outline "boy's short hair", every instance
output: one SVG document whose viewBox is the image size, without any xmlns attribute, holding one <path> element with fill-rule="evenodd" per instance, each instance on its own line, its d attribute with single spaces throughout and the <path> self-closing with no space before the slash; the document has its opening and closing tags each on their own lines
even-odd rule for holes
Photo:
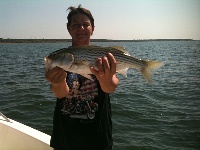
<svg viewBox="0 0 200 150">
<path fill-rule="evenodd" d="M 68 27 L 71 23 L 72 16 L 76 14 L 83 14 L 87 16 L 87 18 L 88 16 L 91 22 L 92 27 L 94 27 L 94 19 L 91 13 L 88 9 L 80 7 L 82 6 L 80 4 L 77 8 L 72 6 L 67 9 L 67 10 L 71 10 L 70 11 L 67 17 L 68 21 L 67 25 Z"/>
</svg>

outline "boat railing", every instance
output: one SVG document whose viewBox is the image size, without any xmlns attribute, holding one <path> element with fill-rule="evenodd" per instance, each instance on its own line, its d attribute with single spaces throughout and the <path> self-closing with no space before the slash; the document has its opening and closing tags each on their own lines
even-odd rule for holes
<svg viewBox="0 0 200 150">
<path fill-rule="evenodd" d="M 2 116 L 7 122 L 11 122 L 4 114 L 0 112 L 0 116 Z"/>
</svg>

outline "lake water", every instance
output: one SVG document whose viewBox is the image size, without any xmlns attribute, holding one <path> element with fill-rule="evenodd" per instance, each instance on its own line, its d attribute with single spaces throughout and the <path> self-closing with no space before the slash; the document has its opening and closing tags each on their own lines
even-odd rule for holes
<svg viewBox="0 0 200 150">
<path fill-rule="evenodd" d="M 200 149 L 200 41 L 152 41 L 148 42 L 103 42 L 92 43 L 93 45 L 108 46 L 124 46 L 130 54 L 138 58 L 161 61 L 166 64 L 154 74 L 152 86 L 147 83 L 138 71 L 130 69 L 126 78 L 118 74 L 121 83 L 116 90 L 111 96 L 112 109 L 113 131 L 114 145 L 113 150 L 154 150 L 158 149 L 181 150 L 196 150 Z M 68 47 L 71 43 L 26 43 L 18 44 L 0 44 L 0 111 L 8 117 L 46 133 L 51 135 L 53 113 L 55 105 L 55 98 L 49 89 L 48 83 L 44 77 L 44 70 L 43 57 L 56 50 L 61 48 Z"/>
</svg>

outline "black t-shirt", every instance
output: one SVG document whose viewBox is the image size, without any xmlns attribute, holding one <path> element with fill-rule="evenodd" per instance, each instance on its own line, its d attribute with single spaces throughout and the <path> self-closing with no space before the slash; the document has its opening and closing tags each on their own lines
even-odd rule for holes
<svg viewBox="0 0 200 150">
<path fill-rule="evenodd" d="M 93 75 L 93 80 L 89 80 L 82 76 L 77 74 L 73 74 L 68 72 L 67 75 L 67 82 L 70 89 L 69 95 L 65 98 L 61 99 L 57 99 L 54 113 L 53 124 L 53 130 L 50 143 L 50 146 L 56 149 L 61 150 L 63 149 L 68 150 L 111 150 L 113 142 L 112 139 L 112 131 L 111 112 L 110 99 L 109 94 L 103 92 L 97 79 Z"/>
</svg>

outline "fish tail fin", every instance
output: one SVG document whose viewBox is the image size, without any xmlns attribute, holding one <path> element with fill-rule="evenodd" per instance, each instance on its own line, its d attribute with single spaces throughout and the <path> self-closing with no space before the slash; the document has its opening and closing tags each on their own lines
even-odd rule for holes
<svg viewBox="0 0 200 150">
<path fill-rule="evenodd" d="M 152 82 L 152 77 L 155 71 L 164 65 L 164 63 L 162 62 L 150 61 L 144 60 L 147 62 L 147 66 L 141 70 L 142 75 L 143 75 L 147 82 L 151 84 Z"/>
</svg>

